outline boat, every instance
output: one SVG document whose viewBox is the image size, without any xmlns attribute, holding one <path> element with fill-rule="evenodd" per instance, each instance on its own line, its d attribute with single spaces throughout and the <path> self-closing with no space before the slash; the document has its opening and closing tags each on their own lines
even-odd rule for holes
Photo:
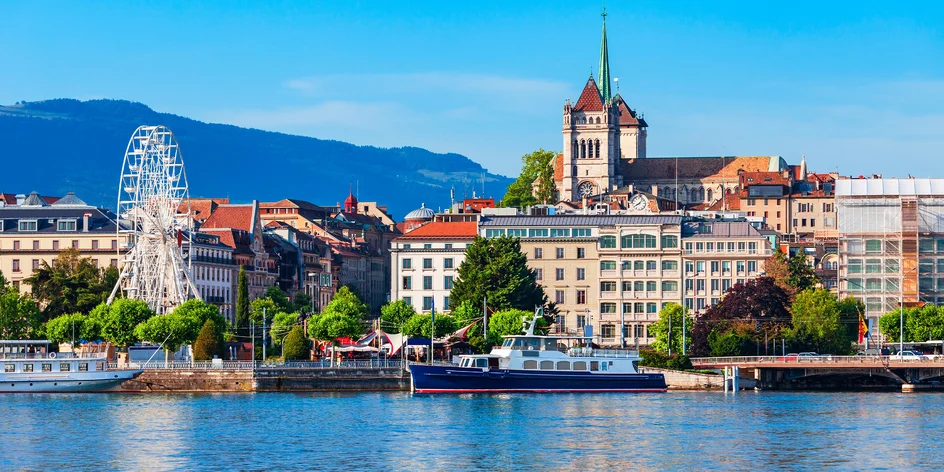
<svg viewBox="0 0 944 472">
<path fill-rule="evenodd" d="M 639 357 L 637 351 L 618 349 L 594 349 L 591 337 L 546 336 L 534 334 L 537 316 L 531 320 L 524 320 L 524 334 L 504 336 L 502 345 L 483 355 L 460 355 L 458 364 L 413 364 L 409 366 L 412 390 L 416 393 L 467 393 L 488 392 L 503 393 L 526 392 L 665 392 L 667 388 L 664 376 L 658 373 L 641 373 L 638 368 Z"/>
<path fill-rule="evenodd" d="M 90 345 L 79 352 L 65 353 L 51 352 L 49 348 L 51 342 L 46 340 L 0 340 L 0 361 L 3 365 L 3 370 L 0 374 L 0 393 L 25 392 L 103 392 L 115 389 L 122 383 L 141 375 L 142 370 L 109 369 L 108 360 L 107 345 Z"/>
</svg>

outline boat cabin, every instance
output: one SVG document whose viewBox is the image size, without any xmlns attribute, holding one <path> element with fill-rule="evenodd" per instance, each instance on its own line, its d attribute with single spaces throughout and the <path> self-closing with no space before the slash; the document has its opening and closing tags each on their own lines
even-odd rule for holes
<svg viewBox="0 0 944 472">
<path fill-rule="evenodd" d="M 79 354 L 50 352 L 49 346 L 53 343 L 46 340 L 0 340 L 0 361 L 3 365 L 3 373 L 7 374 L 16 373 L 82 372 L 105 371 L 108 367 L 103 353 Z"/>
</svg>

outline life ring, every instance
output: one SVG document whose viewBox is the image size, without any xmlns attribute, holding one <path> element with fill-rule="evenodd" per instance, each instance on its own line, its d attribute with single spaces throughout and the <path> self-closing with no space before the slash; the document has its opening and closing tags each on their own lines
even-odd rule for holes
<svg viewBox="0 0 944 472">
<path fill-rule="evenodd" d="M 49 358 L 54 359 L 56 358 L 57 354 L 55 352 L 51 352 L 50 354 L 49 352 Z"/>
</svg>

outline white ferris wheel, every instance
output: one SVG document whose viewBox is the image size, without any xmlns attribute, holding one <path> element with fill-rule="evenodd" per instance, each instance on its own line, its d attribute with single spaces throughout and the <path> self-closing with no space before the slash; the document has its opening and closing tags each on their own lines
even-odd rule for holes
<svg viewBox="0 0 944 472">
<path fill-rule="evenodd" d="M 117 210 L 119 239 L 127 237 L 128 249 L 122 261 L 121 275 L 107 302 L 112 302 L 120 288 L 126 297 L 143 300 L 158 314 L 166 314 L 190 298 L 200 298 L 191 278 L 189 264 L 183 256 L 189 253 L 191 223 L 188 186 L 184 165 L 177 142 L 171 130 L 163 126 L 140 126 L 131 137 L 126 152 L 120 178 Z"/>
</svg>

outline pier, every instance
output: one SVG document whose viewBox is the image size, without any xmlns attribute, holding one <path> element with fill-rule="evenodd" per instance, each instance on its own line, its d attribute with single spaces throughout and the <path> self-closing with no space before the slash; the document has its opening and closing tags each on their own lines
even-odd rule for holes
<svg viewBox="0 0 944 472">
<path fill-rule="evenodd" d="M 920 390 L 944 390 L 944 357 L 938 356 L 920 360 L 897 360 L 884 356 L 827 356 L 809 357 L 759 356 L 738 357 L 705 357 L 692 359 L 693 367 L 700 369 L 723 369 L 736 367 L 746 376 L 755 380 L 757 389 L 784 390 L 854 389 L 880 389 L 885 390 L 899 388 L 905 393 Z"/>
</svg>

